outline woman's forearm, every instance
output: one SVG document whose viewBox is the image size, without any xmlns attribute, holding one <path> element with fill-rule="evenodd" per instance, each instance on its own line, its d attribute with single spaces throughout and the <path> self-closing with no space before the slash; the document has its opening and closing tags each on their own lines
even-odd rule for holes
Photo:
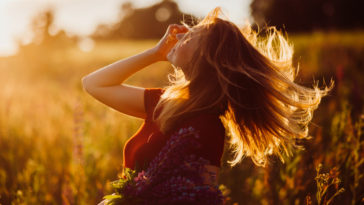
<svg viewBox="0 0 364 205">
<path fill-rule="evenodd" d="M 120 60 L 108 65 L 93 72 L 89 74 L 82 78 L 82 82 L 84 87 L 88 87 L 92 86 L 101 87 L 106 86 L 119 85 L 129 77 L 136 72 L 149 65 L 159 61 L 157 52 L 155 48 L 151 48 L 133 56 Z"/>
</svg>

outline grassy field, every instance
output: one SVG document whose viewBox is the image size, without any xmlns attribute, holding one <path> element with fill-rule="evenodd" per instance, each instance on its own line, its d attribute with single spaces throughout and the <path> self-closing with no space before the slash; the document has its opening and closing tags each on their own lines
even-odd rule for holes
<svg viewBox="0 0 364 205">
<path fill-rule="evenodd" d="M 71 43 L 56 41 L 41 45 L 30 45 L 21 49 L 18 55 L 0 59 L 0 204 L 95 204 L 112 191 L 109 182 L 116 179 L 122 168 L 122 149 L 125 141 L 135 133 L 143 121 L 139 119 L 118 112 L 102 104 L 91 97 L 82 89 L 81 78 L 91 72 L 115 61 L 142 51 L 155 45 L 157 40 L 137 41 L 96 42 L 93 50 L 85 53 Z M 326 33 L 317 33 L 289 36 L 295 46 L 295 63 L 299 62 L 301 72 L 297 82 L 310 86 L 313 78 L 320 81 L 324 78 L 327 82 L 332 78 L 336 81 L 335 89 L 331 95 L 323 99 L 321 106 L 315 113 L 312 126 L 310 130 L 313 140 L 307 143 L 307 150 L 299 152 L 285 164 L 280 164 L 276 158 L 276 165 L 265 169 L 254 167 L 250 159 L 245 159 L 239 166 L 229 169 L 224 162 L 219 181 L 224 193 L 230 197 L 230 204 L 360 204 L 364 196 L 363 177 L 362 179 L 364 154 L 363 129 L 364 114 L 363 110 L 364 66 L 364 32 Z M 173 70 L 167 62 L 161 62 L 149 66 L 130 77 L 125 83 L 145 87 L 159 87 L 167 84 L 167 73 Z M 227 161 L 229 154 L 227 149 L 223 158 Z M 332 201 L 328 200 L 339 192 Z M 323 169 L 318 170 L 320 163 Z"/>
</svg>

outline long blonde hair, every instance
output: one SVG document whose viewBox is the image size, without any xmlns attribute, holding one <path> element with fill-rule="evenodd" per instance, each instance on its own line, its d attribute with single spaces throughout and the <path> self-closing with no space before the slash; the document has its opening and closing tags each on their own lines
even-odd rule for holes
<svg viewBox="0 0 364 205">
<path fill-rule="evenodd" d="M 311 139 L 308 135 L 308 125 L 312 118 L 313 112 L 318 106 L 322 97 L 328 94 L 334 84 L 332 79 L 329 86 L 321 90 L 316 83 L 311 89 L 294 83 L 299 68 L 292 65 L 293 47 L 275 27 L 268 27 L 265 38 L 258 38 L 258 34 L 247 24 L 240 28 L 231 22 L 218 17 L 222 9 L 218 7 L 212 11 L 194 27 L 202 29 L 202 34 L 199 47 L 192 60 L 184 70 L 178 67 L 174 67 L 174 73 L 168 75 L 170 85 L 166 86 L 155 110 L 161 109 L 158 116 L 153 115 L 153 119 L 158 123 L 160 130 L 164 133 L 171 131 L 186 117 L 202 112 L 213 112 L 218 114 L 227 132 L 229 147 L 234 155 L 233 159 L 229 163 L 234 166 L 241 161 L 243 157 L 250 156 L 256 165 L 265 167 L 268 163 L 267 156 L 273 154 L 278 156 L 284 164 L 283 154 L 290 156 L 295 148 L 305 149 L 296 143 L 298 139 Z M 185 75 L 189 76 L 187 81 Z"/>
</svg>

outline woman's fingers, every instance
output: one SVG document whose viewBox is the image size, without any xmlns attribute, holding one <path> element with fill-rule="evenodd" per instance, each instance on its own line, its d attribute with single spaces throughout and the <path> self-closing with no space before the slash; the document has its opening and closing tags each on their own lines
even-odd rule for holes
<svg viewBox="0 0 364 205">
<path fill-rule="evenodd" d="M 169 24 L 168 31 L 169 29 L 170 33 L 175 34 L 183 32 L 187 32 L 189 30 L 186 26 L 182 25 L 175 24 L 171 24 L 170 26 Z"/>
<path fill-rule="evenodd" d="M 155 48 L 159 54 L 162 58 L 164 61 L 166 58 L 166 56 L 169 51 L 175 44 L 178 40 L 175 36 L 179 33 L 186 33 L 190 29 L 183 25 L 174 24 L 170 24 L 167 29 L 166 33 L 158 43 Z"/>
<path fill-rule="evenodd" d="M 185 33 L 189 30 L 186 26 L 182 25 L 174 24 L 170 24 L 168 27 L 166 34 L 167 34 L 167 39 L 166 43 L 172 42 L 176 42 L 177 41 L 176 36 L 179 33 Z"/>
<path fill-rule="evenodd" d="M 178 25 L 181 32 L 188 32 L 189 30 L 189 28 L 183 25 Z"/>
</svg>

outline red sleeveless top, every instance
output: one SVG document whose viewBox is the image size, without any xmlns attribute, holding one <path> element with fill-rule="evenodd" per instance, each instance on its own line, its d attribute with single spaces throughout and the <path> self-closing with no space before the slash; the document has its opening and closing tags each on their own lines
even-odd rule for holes
<svg viewBox="0 0 364 205">
<path fill-rule="evenodd" d="M 170 134 L 163 135 L 160 131 L 156 123 L 152 119 L 152 113 L 161 95 L 165 91 L 161 88 L 145 88 L 144 95 L 144 103 L 146 114 L 146 118 L 141 126 L 133 136 L 127 140 L 124 146 L 123 153 L 123 167 L 127 167 L 133 169 L 135 168 L 136 162 L 140 165 L 149 164 L 156 155 L 158 154 L 169 138 Z M 172 133 L 180 128 L 188 126 L 192 126 L 199 131 L 200 136 L 199 140 L 202 146 L 201 149 L 197 150 L 194 154 L 209 160 L 211 164 L 220 167 L 220 161 L 223 153 L 225 136 L 225 129 L 217 113 L 198 113 L 192 117 L 186 118 Z"/>
</svg>

